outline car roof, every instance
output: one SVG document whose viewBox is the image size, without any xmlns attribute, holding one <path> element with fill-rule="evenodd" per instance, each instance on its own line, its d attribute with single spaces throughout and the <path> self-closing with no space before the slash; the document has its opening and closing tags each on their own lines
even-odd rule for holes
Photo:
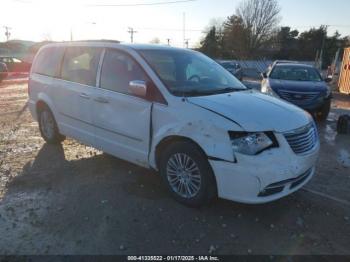
<svg viewBox="0 0 350 262">
<path fill-rule="evenodd" d="M 136 50 L 189 50 L 191 49 L 186 49 L 182 48 L 174 47 L 166 45 L 156 44 L 125 44 L 123 43 L 120 45 L 125 46 L 126 46 Z"/>
<path fill-rule="evenodd" d="M 105 47 L 109 47 L 113 48 L 124 47 L 136 50 L 182 50 L 193 51 L 190 49 L 179 48 L 168 46 L 169 45 L 151 44 L 136 44 L 120 43 L 119 41 L 111 40 L 85 40 L 83 41 L 75 41 L 63 42 L 51 43 L 43 46 L 44 48 L 48 47 L 63 46 L 84 46 Z"/>
</svg>

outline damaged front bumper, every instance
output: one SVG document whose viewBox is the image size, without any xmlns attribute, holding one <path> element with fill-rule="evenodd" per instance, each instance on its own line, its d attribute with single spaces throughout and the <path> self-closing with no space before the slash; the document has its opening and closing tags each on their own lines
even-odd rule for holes
<svg viewBox="0 0 350 262">
<path fill-rule="evenodd" d="M 269 149 L 255 156 L 251 156 L 236 154 L 237 163 L 211 160 L 209 161 L 215 174 L 219 197 L 238 202 L 254 204 L 264 203 L 276 200 L 292 193 L 304 186 L 313 177 L 320 147 L 318 142 L 312 150 L 306 154 L 298 155 L 294 153 L 285 139 L 282 134 L 275 134 L 280 146 L 276 148 Z"/>
</svg>

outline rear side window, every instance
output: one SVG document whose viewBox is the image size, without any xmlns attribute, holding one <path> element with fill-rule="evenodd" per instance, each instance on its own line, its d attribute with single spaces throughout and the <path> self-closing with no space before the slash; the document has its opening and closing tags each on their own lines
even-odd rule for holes
<svg viewBox="0 0 350 262">
<path fill-rule="evenodd" d="M 102 88 L 126 94 L 130 93 L 128 91 L 129 82 L 135 80 L 150 81 L 146 75 L 143 70 L 137 62 L 133 60 L 130 56 L 122 52 L 114 50 L 106 50 L 102 67 L 100 84 L 101 88 Z"/>
<path fill-rule="evenodd" d="M 70 47 L 66 49 L 62 66 L 62 71 L 61 75 L 62 79 L 83 84 L 92 86 L 96 86 L 96 78 L 98 66 L 100 58 L 101 50 L 100 48 L 88 47 Z"/>
<path fill-rule="evenodd" d="M 64 47 L 50 47 L 42 50 L 36 57 L 34 62 L 32 71 L 35 73 L 40 74 L 47 76 L 54 77 L 58 77 L 59 73 L 60 66 L 62 59 L 64 51 Z"/>
</svg>

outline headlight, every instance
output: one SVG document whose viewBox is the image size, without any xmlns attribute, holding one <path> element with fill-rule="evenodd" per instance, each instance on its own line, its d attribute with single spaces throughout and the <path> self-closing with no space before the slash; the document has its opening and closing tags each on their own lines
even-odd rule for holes
<svg viewBox="0 0 350 262">
<path fill-rule="evenodd" d="M 234 132 L 229 132 L 231 140 L 233 151 L 239 153 L 247 155 L 256 155 L 270 147 L 278 146 L 277 142 L 272 133 L 256 133 Z"/>
<path fill-rule="evenodd" d="M 268 83 L 266 83 L 266 84 L 262 86 L 261 91 L 263 93 L 274 97 L 278 97 L 278 96 Z"/>
</svg>

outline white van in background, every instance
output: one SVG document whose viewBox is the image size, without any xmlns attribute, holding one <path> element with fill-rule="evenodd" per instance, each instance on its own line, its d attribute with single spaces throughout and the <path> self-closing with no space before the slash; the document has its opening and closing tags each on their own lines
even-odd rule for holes
<svg viewBox="0 0 350 262">
<path fill-rule="evenodd" d="M 42 136 L 49 143 L 59 143 L 67 136 L 78 140 L 117 157 L 147 168 L 153 168 L 159 171 L 172 195 L 180 202 L 190 206 L 199 206 L 216 197 L 247 203 L 264 203 L 278 199 L 299 189 L 314 176 L 319 147 L 317 128 L 309 114 L 295 106 L 272 97 L 248 89 L 231 74 L 218 64 L 203 54 L 190 50 L 148 45 L 126 45 L 103 41 L 81 42 L 50 44 L 41 48 L 34 60 L 29 79 L 29 105 L 32 115 L 38 121 Z"/>
</svg>

